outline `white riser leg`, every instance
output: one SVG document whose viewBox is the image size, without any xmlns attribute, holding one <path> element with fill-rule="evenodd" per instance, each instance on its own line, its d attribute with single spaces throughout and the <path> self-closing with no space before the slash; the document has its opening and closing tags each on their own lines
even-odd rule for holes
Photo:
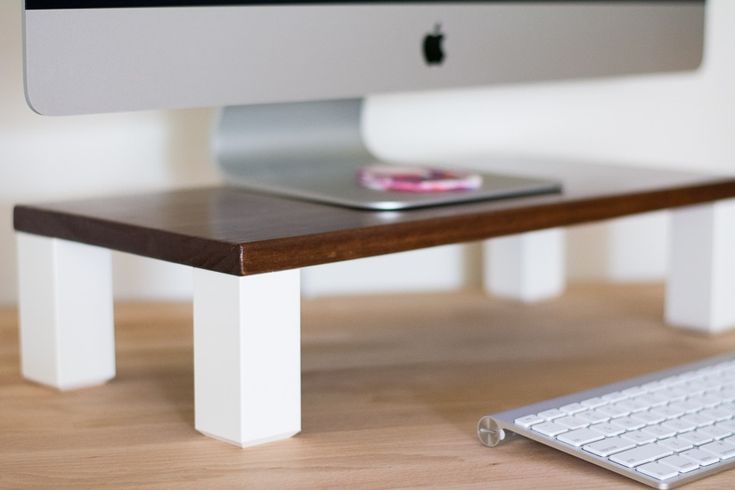
<svg viewBox="0 0 735 490">
<path fill-rule="evenodd" d="M 666 296 L 665 316 L 668 323 L 679 327 L 714 333 L 735 327 L 735 199 L 673 210 L 670 243 L 670 262 Z"/>
<path fill-rule="evenodd" d="M 194 269 L 194 358 L 195 380 L 195 424 L 197 430 L 211 437 L 243 447 L 288 438 L 301 430 L 300 381 L 300 272 L 293 270 L 240 277 L 199 269 Z"/>
<path fill-rule="evenodd" d="M 18 254 L 21 367 L 23 376 L 30 380 L 64 390 L 104 383 L 115 376 L 115 356 L 111 257 L 110 250 L 63 240 L 22 233 L 17 233 Z"/>
<path fill-rule="evenodd" d="M 528 302 L 533 302 L 549 299 L 561 294 L 565 286 L 565 250 L 564 229 L 555 228 L 492 239 L 484 242 L 484 285 L 488 293 L 502 297 Z"/>
<path fill-rule="evenodd" d="M 668 212 L 659 211 L 655 212 L 623 217 L 608 223 L 608 231 L 606 251 L 607 259 L 607 277 L 614 282 L 628 283 L 633 282 L 651 282 L 660 281 L 665 277 L 668 264 L 668 236 L 670 216 Z"/>
</svg>

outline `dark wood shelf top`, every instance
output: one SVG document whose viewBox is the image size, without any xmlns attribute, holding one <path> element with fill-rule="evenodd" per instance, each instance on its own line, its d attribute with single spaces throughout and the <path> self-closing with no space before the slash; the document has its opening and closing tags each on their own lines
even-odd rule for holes
<svg viewBox="0 0 735 490">
<path fill-rule="evenodd" d="M 160 192 L 58 203 L 15 206 L 14 225 L 18 231 L 75 241 L 234 275 L 249 275 L 454 243 L 466 242 L 539 229 L 576 224 L 650 211 L 695 204 L 735 197 L 735 177 L 703 175 L 662 170 L 570 163 L 527 162 L 494 166 L 493 171 L 553 178 L 563 182 L 564 193 L 438 207 L 400 212 L 378 212 L 357 210 L 277 197 L 225 186 Z"/>
</svg>

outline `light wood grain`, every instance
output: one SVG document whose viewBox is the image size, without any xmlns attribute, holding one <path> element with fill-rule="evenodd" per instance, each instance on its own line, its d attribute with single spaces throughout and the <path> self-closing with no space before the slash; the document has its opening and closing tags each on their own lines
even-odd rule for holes
<svg viewBox="0 0 735 490">
<path fill-rule="evenodd" d="M 478 292 L 406 296 L 308 300 L 303 305 L 303 433 L 292 439 L 242 451 L 199 435 L 193 430 L 191 320 L 190 305 L 119 305 L 117 311 L 118 377 L 106 386 L 62 394 L 20 380 L 18 367 L 15 311 L 0 311 L 0 488 L 97 488 L 119 486 L 146 488 L 552 488 L 643 488 L 614 474 L 524 439 L 491 450 L 475 441 L 474 426 L 481 415 L 735 349 L 735 336 L 705 337 L 669 329 L 660 320 L 663 297 L 661 286 L 576 286 L 560 300 L 533 306 L 487 299 Z M 735 470 L 690 485 L 691 489 L 735 487 Z"/>
</svg>

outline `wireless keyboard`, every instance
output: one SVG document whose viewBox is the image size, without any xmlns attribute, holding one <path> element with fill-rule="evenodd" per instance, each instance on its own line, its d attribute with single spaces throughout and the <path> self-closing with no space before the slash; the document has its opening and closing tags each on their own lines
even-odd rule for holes
<svg viewBox="0 0 735 490">
<path fill-rule="evenodd" d="M 478 424 L 478 436 L 485 446 L 493 447 L 518 434 L 659 489 L 673 488 L 735 466 L 735 354 L 679 367 L 578 393 L 483 417 Z"/>
</svg>

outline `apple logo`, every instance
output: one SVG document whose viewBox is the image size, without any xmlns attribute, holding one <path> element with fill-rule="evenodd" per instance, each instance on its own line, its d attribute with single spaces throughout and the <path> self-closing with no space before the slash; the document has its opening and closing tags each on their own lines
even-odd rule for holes
<svg viewBox="0 0 735 490">
<path fill-rule="evenodd" d="M 437 65 L 442 63 L 445 57 L 442 47 L 442 43 L 444 36 L 441 32 L 441 24 L 437 23 L 434 27 L 434 31 L 425 36 L 423 42 L 423 52 L 425 61 L 429 65 Z"/>
</svg>

